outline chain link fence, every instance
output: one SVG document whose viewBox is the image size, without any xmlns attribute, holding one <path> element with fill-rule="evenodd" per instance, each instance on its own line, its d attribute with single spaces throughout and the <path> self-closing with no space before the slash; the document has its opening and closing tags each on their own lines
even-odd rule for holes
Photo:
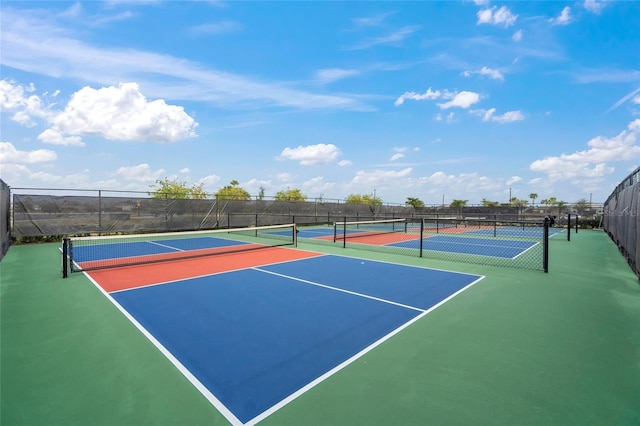
<svg viewBox="0 0 640 426">
<path fill-rule="evenodd" d="M 8 250 L 11 243 L 11 192 L 9 186 L 4 181 L 0 180 L 0 259 L 2 259 Z"/>
<path fill-rule="evenodd" d="M 636 275 L 640 276 L 640 251 L 638 250 L 640 243 L 640 168 L 638 168 L 624 179 L 616 188 L 608 198 L 604 205 L 603 227 L 613 241 L 614 241 Z"/>
</svg>

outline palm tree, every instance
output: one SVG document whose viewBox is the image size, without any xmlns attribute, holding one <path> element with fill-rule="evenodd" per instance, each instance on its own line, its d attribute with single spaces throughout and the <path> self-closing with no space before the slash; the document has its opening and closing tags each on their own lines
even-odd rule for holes
<svg viewBox="0 0 640 426">
<path fill-rule="evenodd" d="M 532 201 L 532 207 L 535 207 L 535 201 L 538 197 L 538 194 L 536 193 L 531 193 L 530 192 L 529 197 Z"/>
<path fill-rule="evenodd" d="M 455 199 L 451 202 L 450 207 L 456 208 L 458 210 L 458 214 L 460 217 L 463 209 L 466 205 L 468 201 L 469 200 L 465 200 Z"/>
</svg>

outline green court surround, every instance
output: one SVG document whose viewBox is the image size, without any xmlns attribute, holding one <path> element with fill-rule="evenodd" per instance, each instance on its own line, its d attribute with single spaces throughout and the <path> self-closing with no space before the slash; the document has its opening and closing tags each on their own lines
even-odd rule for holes
<svg viewBox="0 0 640 426">
<path fill-rule="evenodd" d="M 261 424 L 274 425 L 640 425 L 640 284 L 605 232 L 582 230 L 569 241 L 551 239 L 549 273 L 416 258 L 299 243 L 298 248 L 485 275 L 485 279 L 265 419 Z M 228 422 L 87 278 L 78 273 L 65 280 L 61 278 L 59 244 L 13 246 L 0 263 L 1 425 L 220 425 Z"/>
</svg>

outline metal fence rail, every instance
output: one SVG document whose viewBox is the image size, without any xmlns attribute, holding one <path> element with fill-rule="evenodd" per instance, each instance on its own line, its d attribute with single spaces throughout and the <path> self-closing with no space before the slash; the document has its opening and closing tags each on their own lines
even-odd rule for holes
<svg viewBox="0 0 640 426">
<path fill-rule="evenodd" d="M 41 189 L 17 188 L 20 192 L 13 191 L 12 237 L 43 237 L 48 236 L 178 231 L 268 225 L 289 223 L 308 224 L 329 223 L 347 216 L 353 220 L 379 219 L 401 217 L 454 217 L 458 218 L 499 216 L 513 220 L 520 220 L 526 215 L 521 207 L 476 207 L 454 208 L 439 206 L 415 208 L 409 206 L 352 204 L 338 201 L 317 200 L 302 202 L 292 202 L 263 198 L 240 200 L 212 198 L 202 199 L 178 199 L 167 196 L 157 197 L 145 192 L 94 190 Z M 532 215 L 540 220 L 543 215 L 538 212 Z"/>
</svg>

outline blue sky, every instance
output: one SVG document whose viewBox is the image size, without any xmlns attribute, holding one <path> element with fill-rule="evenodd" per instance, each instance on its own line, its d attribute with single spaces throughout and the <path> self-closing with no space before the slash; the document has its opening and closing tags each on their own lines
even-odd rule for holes
<svg viewBox="0 0 640 426">
<path fill-rule="evenodd" d="M 572 203 L 582 198 L 602 203 L 623 178 L 640 164 L 640 3 L 624 1 L 528 2 L 448 1 L 378 2 L 333 1 L 129 1 L 1 1 L 0 98 L 1 114 L 0 177 L 11 186 L 145 191 L 159 179 L 176 179 L 212 193 L 234 180 L 253 195 L 297 188 L 310 198 L 343 199 L 352 194 L 374 194 L 389 203 L 403 203 L 411 196 L 433 205 L 461 198 L 473 204 L 486 200 L 507 202 L 510 196 L 528 200 L 531 193 Z"/>
</svg>

